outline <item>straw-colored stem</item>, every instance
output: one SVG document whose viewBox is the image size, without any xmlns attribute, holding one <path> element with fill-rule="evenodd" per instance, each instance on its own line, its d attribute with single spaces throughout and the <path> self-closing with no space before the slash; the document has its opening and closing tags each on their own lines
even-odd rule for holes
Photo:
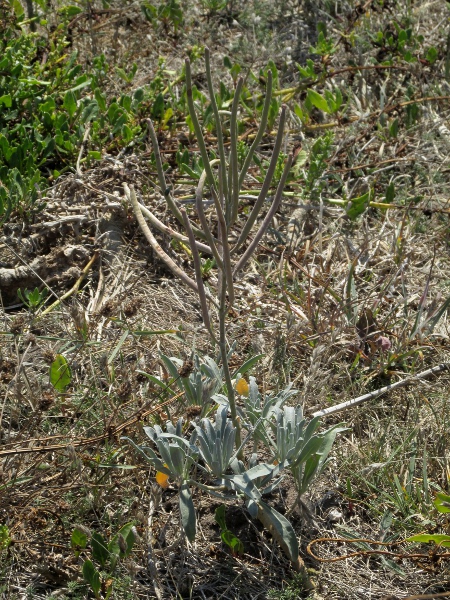
<svg viewBox="0 0 450 600">
<path fill-rule="evenodd" d="M 145 220 L 136 197 L 133 187 L 129 188 L 127 184 L 123 184 L 126 195 L 132 205 L 138 223 L 145 237 L 159 258 L 168 266 L 170 270 L 191 288 L 198 293 L 198 287 L 195 281 L 190 278 L 165 252 L 154 237 Z"/>
<path fill-rule="evenodd" d="M 144 215 L 151 223 L 154 226 L 162 232 L 168 235 L 185 243 L 189 242 L 188 238 L 182 234 L 176 231 L 164 224 L 146 207 L 143 204 L 139 203 L 139 207 Z M 199 251 L 209 254 L 212 254 L 211 248 L 208 246 L 196 240 L 195 243 Z"/>
<path fill-rule="evenodd" d="M 99 255 L 98 251 L 95 251 L 92 257 L 82 271 L 80 276 L 75 283 L 73 287 L 56 301 L 40 313 L 39 318 L 49 313 L 62 303 L 65 300 L 77 292 L 82 282 L 87 275 L 90 269 L 94 263 L 97 259 Z"/>
</svg>

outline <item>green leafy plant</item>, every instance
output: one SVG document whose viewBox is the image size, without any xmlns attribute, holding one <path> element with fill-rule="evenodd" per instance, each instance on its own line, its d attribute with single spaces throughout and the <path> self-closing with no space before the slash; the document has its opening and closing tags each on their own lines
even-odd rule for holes
<svg viewBox="0 0 450 600">
<path fill-rule="evenodd" d="M 317 55 L 321 56 L 325 59 L 336 51 L 337 45 L 329 38 L 326 26 L 322 21 L 317 24 L 318 36 L 317 41 L 315 45 L 310 47 L 310 52 Z"/>
<path fill-rule="evenodd" d="M 83 72 L 76 53 L 67 54 L 68 42 L 66 38 L 68 21 L 63 21 L 53 33 L 42 28 L 40 33 L 28 33 L 22 28 L 23 12 L 15 14 L 12 3 L 9 7 L 9 18 L 0 40 L 0 219 L 6 220 L 13 210 L 39 206 L 40 193 L 50 182 L 72 165 L 87 134 L 91 148 L 87 154 L 87 160 L 101 158 L 101 149 L 129 144 L 140 132 L 139 113 L 145 100 L 144 90 L 139 88 L 131 95 L 125 94 L 108 102 L 103 89 L 109 67 L 103 54 L 95 58 L 92 72 Z M 133 79 L 137 68 L 134 64 L 128 72 L 117 67 L 117 74 L 129 84 Z M 39 60 L 41 54 L 45 54 L 46 61 Z"/>
<path fill-rule="evenodd" d="M 450 535 L 446 534 L 419 534 L 407 538 L 407 541 L 424 543 L 428 543 L 432 542 L 442 547 L 450 547 Z M 450 513 L 450 496 L 443 493 L 438 493 L 434 502 L 434 505 L 439 512 L 445 514 Z"/>
<path fill-rule="evenodd" d="M 327 167 L 327 160 L 331 153 L 333 141 L 333 134 L 330 132 L 316 139 L 308 153 L 302 151 L 297 160 L 293 170 L 296 177 L 302 176 L 304 181 L 304 185 L 301 192 L 303 197 L 309 201 L 318 199 L 327 182 L 325 175 Z"/>
<path fill-rule="evenodd" d="M 20 299 L 30 311 L 35 312 L 44 302 L 48 292 L 47 288 L 43 288 L 42 293 L 37 287 L 32 291 L 25 289 L 22 293 L 22 289 L 18 289 L 17 294 Z"/>
<path fill-rule="evenodd" d="M 146 19 L 154 25 L 161 23 L 167 32 L 171 26 L 172 27 L 176 36 L 183 23 L 183 11 L 180 4 L 175 0 L 165 0 L 156 6 L 147 0 L 141 4 L 141 8 Z"/>
<path fill-rule="evenodd" d="M 92 559 L 87 558 L 83 561 L 82 570 L 83 578 L 89 585 L 96 599 L 108 599 L 113 593 L 114 580 L 113 576 L 120 560 L 130 555 L 136 540 L 135 528 L 132 522 L 122 527 L 116 535 L 111 538 L 109 542 L 98 531 L 88 535 L 85 529 L 75 528 L 71 537 L 71 546 L 77 558 L 86 553 L 89 545 Z M 96 562 L 100 568 L 95 567 Z"/>
<path fill-rule="evenodd" d="M 161 258 L 191 287 L 199 293 L 203 318 L 212 340 L 219 345 L 222 365 L 233 422 L 237 428 L 236 445 L 240 446 L 240 428 L 237 417 L 234 391 L 229 370 L 225 323 L 229 308 L 233 305 L 235 296 L 233 278 L 249 260 L 262 236 L 267 229 L 281 201 L 283 191 L 293 158 L 288 158 L 278 185 L 272 206 L 249 247 L 232 266 L 232 256 L 242 248 L 263 206 L 277 166 L 280 153 L 286 116 L 285 108 L 282 109 L 273 155 L 263 181 L 262 188 L 254 207 L 241 231 L 234 248 L 229 247 L 228 238 L 239 214 L 239 193 L 259 143 L 266 129 L 272 100 L 272 69 L 267 70 L 267 90 L 261 124 L 240 170 L 238 160 L 237 127 L 238 106 L 243 82 L 242 77 L 238 80 L 230 114 L 230 151 L 228 157 L 225 149 L 220 116 L 212 83 L 209 50 L 205 49 L 206 67 L 211 113 L 215 120 L 218 139 L 218 158 L 211 159 L 207 150 L 197 115 L 189 59 L 185 63 L 187 101 L 193 129 L 199 145 L 203 166 L 196 193 L 196 206 L 202 229 L 192 226 L 185 212 L 178 209 L 166 183 L 153 124 L 149 120 L 149 131 L 155 154 L 160 186 L 164 193 L 169 207 L 177 219 L 186 228 L 195 266 L 196 277 L 195 281 L 178 268 L 168 256 L 158 251 Z M 219 337 L 212 327 L 206 300 L 213 299 L 212 293 L 206 292 L 201 273 L 201 263 L 195 235 L 208 242 L 208 253 L 212 254 L 221 275 L 215 303 L 219 310 Z M 214 239 L 206 218 L 203 205 L 203 191 L 206 185 L 210 189 L 219 225 L 219 239 Z M 152 236 L 147 227 L 134 192 L 125 186 L 126 194 L 132 204 L 140 224 L 151 244 L 155 247 Z M 213 167 L 218 167 L 217 177 L 213 172 Z"/>
<path fill-rule="evenodd" d="M 244 547 L 240 539 L 233 534 L 227 527 L 225 518 L 226 512 L 226 508 L 224 504 L 223 504 L 216 508 L 215 513 L 215 519 L 219 526 L 221 530 L 221 538 L 224 543 L 230 548 L 233 554 L 242 555 L 244 552 Z"/>
<path fill-rule="evenodd" d="M 312 89 L 308 89 L 307 97 L 304 105 L 308 108 L 310 106 L 314 106 L 320 110 L 327 114 L 333 114 L 338 112 L 342 105 L 343 99 L 341 91 L 337 87 L 334 94 L 328 90 L 325 89 L 324 96 Z"/>
<path fill-rule="evenodd" d="M 52 363 L 50 367 L 50 382 L 57 391 L 63 392 L 70 383 L 72 379 L 72 377 L 69 365 L 65 357 L 61 354 L 57 354 L 55 359 Z"/>
<path fill-rule="evenodd" d="M 300 408 L 283 407 L 284 402 L 295 392 L 289 388 L 276 395 L 262 398 L 258 392 L 255 380 L 251 376 L 248 398 L 244 408 L 239 411 L 248 439 L 253 441 L 253 451 L 247 466 L 237 458 L 240 448 L 235 448 L 237 429 L 227 416 L 229 405 L 226 396 L 218 394 L 214 397 L 219 403 L 213 423 L 206 417 L 199 423 L 191 423 L 192 431 L 187 437 L 183 420 L 179 419 L 175 427 L 169 420 L 164 431 L 160 426 L 144 427 L 145 434 L 152 440 L 157 452 L 150 447 L 136 444 L 130 438 L 125 438 L 161 474 L 168 476 L 178 486 L 180 518 L 183 529 L 188 539 L 192 542 L 196 533 L 196 516 L 191 489 L 197 487 L 210 494 L 228 501 L 239 497 L 243 499 L 251 516 L 259 519 L 275 538 L 293 563 L 298 564 L 298 542 L 289 520 L 263 500 L 264 496 L 272 492 L 282 481 L 282 470 L 289 469 L 294 476 L 299 497 L 305 492 L 312 481 L 323 469 L 337 433 L 343 429 L 338 425 L 323 433 L 316 433 L 320 421 L 316 418 L 309 422 L 304 419 Z M 272 462 L 262 461 L 259 457 L 261 444 L 272 453 Z M 234 536 L 227 533 L 225 543 L 235 549 L 240 547 Z"/>
<path fill-rule="evenodd" d="M 5 525 L 0 525 L 0 550 L 4 550 L 8 548 L 10 545 L 12 540 L 11 539 L 9 528 Z"/>
</svg>

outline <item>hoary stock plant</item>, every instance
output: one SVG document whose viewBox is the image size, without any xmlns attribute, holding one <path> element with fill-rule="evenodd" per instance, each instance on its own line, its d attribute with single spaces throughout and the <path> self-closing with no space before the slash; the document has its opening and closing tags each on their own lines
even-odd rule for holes
<svg viewBox="0 0 450 600">
<path fill-rule="evenodd" d="M 219 404 L 213 424 L 207 417 L 187 428 L 180 419 L 175 427 L 168 421 L 165 432 L 158 426 L 143 428 L 159 453 L 148 447 L 136 447 L 159 472 L 171 478 L 179 487 L 180 514 L 183 527 L 189 540 L 193 540 L 196 529 L 196 519 L 191 492 L 192 485 L 228 501 L 231 495 L 242 497 L 251 515 L 258 518 L 270 531 L 294 564 L 299 564 L 298 542 L 290 522 L 265 502 L 262 498 L 281 482 L 283 469 L 291 470 L 299 496 L 305 491 L 311 481 L 323 468 L 339 427 L 333 428 L 324 433 L 317 433 L 319 422 L 315 419 L 308 423 L 303 418 L 301 409 L 283 406 L 294 391 L 289 388 L 274 396 L 262 397 L 252 377 L 243 408 L 236 405 L 236 385 L 242 373 L 234 378 L 230 371 L 226 321 L 228 314 L 235 301 L 234 281 L 252 256 L 280 205 L 283 191 L 293 160 L 293 155 L 288 157 L 268 211 L 261 223 L 253 230 L 270 190 L 280 153 L 286 120 L 286 107 L 282 107 L 272 155 L 259 193 L 245 222 L 236 227 L 239 211 L 240 193 L 256 150 L 266 130 L 272 95 L 272 73 L 268 71 L 266 95 L 259 128 L 244 160 L 238 160 L 238 111 L 243 79 L 238 79 L 230 112 L 219 111 L 213 88 L 209 50 L 205 49 L 206 75 L 218 146 L 218 159 L 209 155 L 194 104 L 190 61 L 186 60 L 186 93 L 190 117 L 197 140 L 204 169 L 200 177 L 196 191 L 195 204 L 199 226 L 192 224 L 185 210 L 179 209 L 166 182 L 155 130 L 149 119 L 148 125 L 155 156 L 160 188 L 170 210 L 186 231 L 186 237 L 159 221 L 148 208 L 139 203 L 134 188 L 124 185 L 126 197 L 130 201 L 142 231 L 156 253 L 175 274 L 198 294 L 204 323 L 213 343 L 219 348 L 221 381 L 220 392 L 211 397 Z M 168 256 L 157 242 L 145 219 L 159 230 L 190 245 L 196 275 L 194 280 Z M 200 252 L 213 257 L 217 270 L 217 286 L 210 282 L 206 288 L 202 275 Z M 212 199 L 217 234 L 213 234 L 204 207 L 205 196 Z M 272 461 L 260 462 L 258 455 L 263 446 L 272 453 Z M 243 452 L 247 442 L 252 444 L 251 456 L 246 464 Z M 224 133 L 227 123 L 229 128 L 229 152 L 225 148 Z M 217 310 L 217 326 L 209 314 L 211 305 Z"/>
</svg>

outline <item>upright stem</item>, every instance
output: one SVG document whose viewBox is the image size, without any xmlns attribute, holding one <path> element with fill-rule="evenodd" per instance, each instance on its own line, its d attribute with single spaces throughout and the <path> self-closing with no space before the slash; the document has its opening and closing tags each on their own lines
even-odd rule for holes
<svg viewBox="0 0 450 600">
<path fill-rule="evenodd" d="M 239 102 L 243 84 L 243 78 L 239 78 L 236 86 L 234 98 L 231 110 L 230 129 L 230 152 L 229 156 L 230 166 L 230 173 L 229 190 L 228 190 L 231 209 L 230 221 L 228 222 L 228 226 L 231 226 L 237 219 L 239 203 L 239 184 L 238 153 L 238 142 L 237 121 Z"/>
<path fill-rule="evenodd" d="M 240 420 L 237 414 L 236 408 L 235 395 L 229 368 L 227 347 L 226 338 L 226 316 L 227 312 L 226 291 L 225 279 L 221 288 L 221 293 L 219 309 L 219 345 L 225 382 L 227 387 L 227 393 L 230 409 L 231 416 L 233 424 L 236 429 L 236 437 L 235 444 L 236 448 L 241 448 L 241 427 Z M 243 460 L 243 450 L 242 447 L 238 454 L 238 459 Z"/>
<path fill-rule="evenodd" d="M 224 173 L 226 172 L 226 157 L 222 131 L 222 125 L 218 108 L 214 92 L 211 70 L 210 59 L 210 51 L 208 47 L 205 47 L 205 64 L 207 81 L 211 104 L 214 115 L 216 129 L 217 141 L 220 159 L 221 168 Z M 226 197 L 227 195 L 227 182 L 226 179 L 222 182 L 225 184 L 224 191 Z"/>
</svg>

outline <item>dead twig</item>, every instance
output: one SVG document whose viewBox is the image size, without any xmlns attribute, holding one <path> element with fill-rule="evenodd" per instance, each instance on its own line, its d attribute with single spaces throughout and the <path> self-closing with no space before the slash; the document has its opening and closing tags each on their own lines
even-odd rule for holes
<svg viewBox="0 0 450 600">
<path fill-rule="evenodd" d="M 332 407 L 314 412 L 312 417 L 320 417 L 330 415 L 363 403 L 369 400 L 377 398 L 385 393 L 418 381 L 431 375 L 450 369 L 450 363 L 443 363 L 432 368 L 412 376 L 405 379 L 383 387 L 377 390 L 368 393 L 364 395 L 339 404 Z"/>
</svg>

